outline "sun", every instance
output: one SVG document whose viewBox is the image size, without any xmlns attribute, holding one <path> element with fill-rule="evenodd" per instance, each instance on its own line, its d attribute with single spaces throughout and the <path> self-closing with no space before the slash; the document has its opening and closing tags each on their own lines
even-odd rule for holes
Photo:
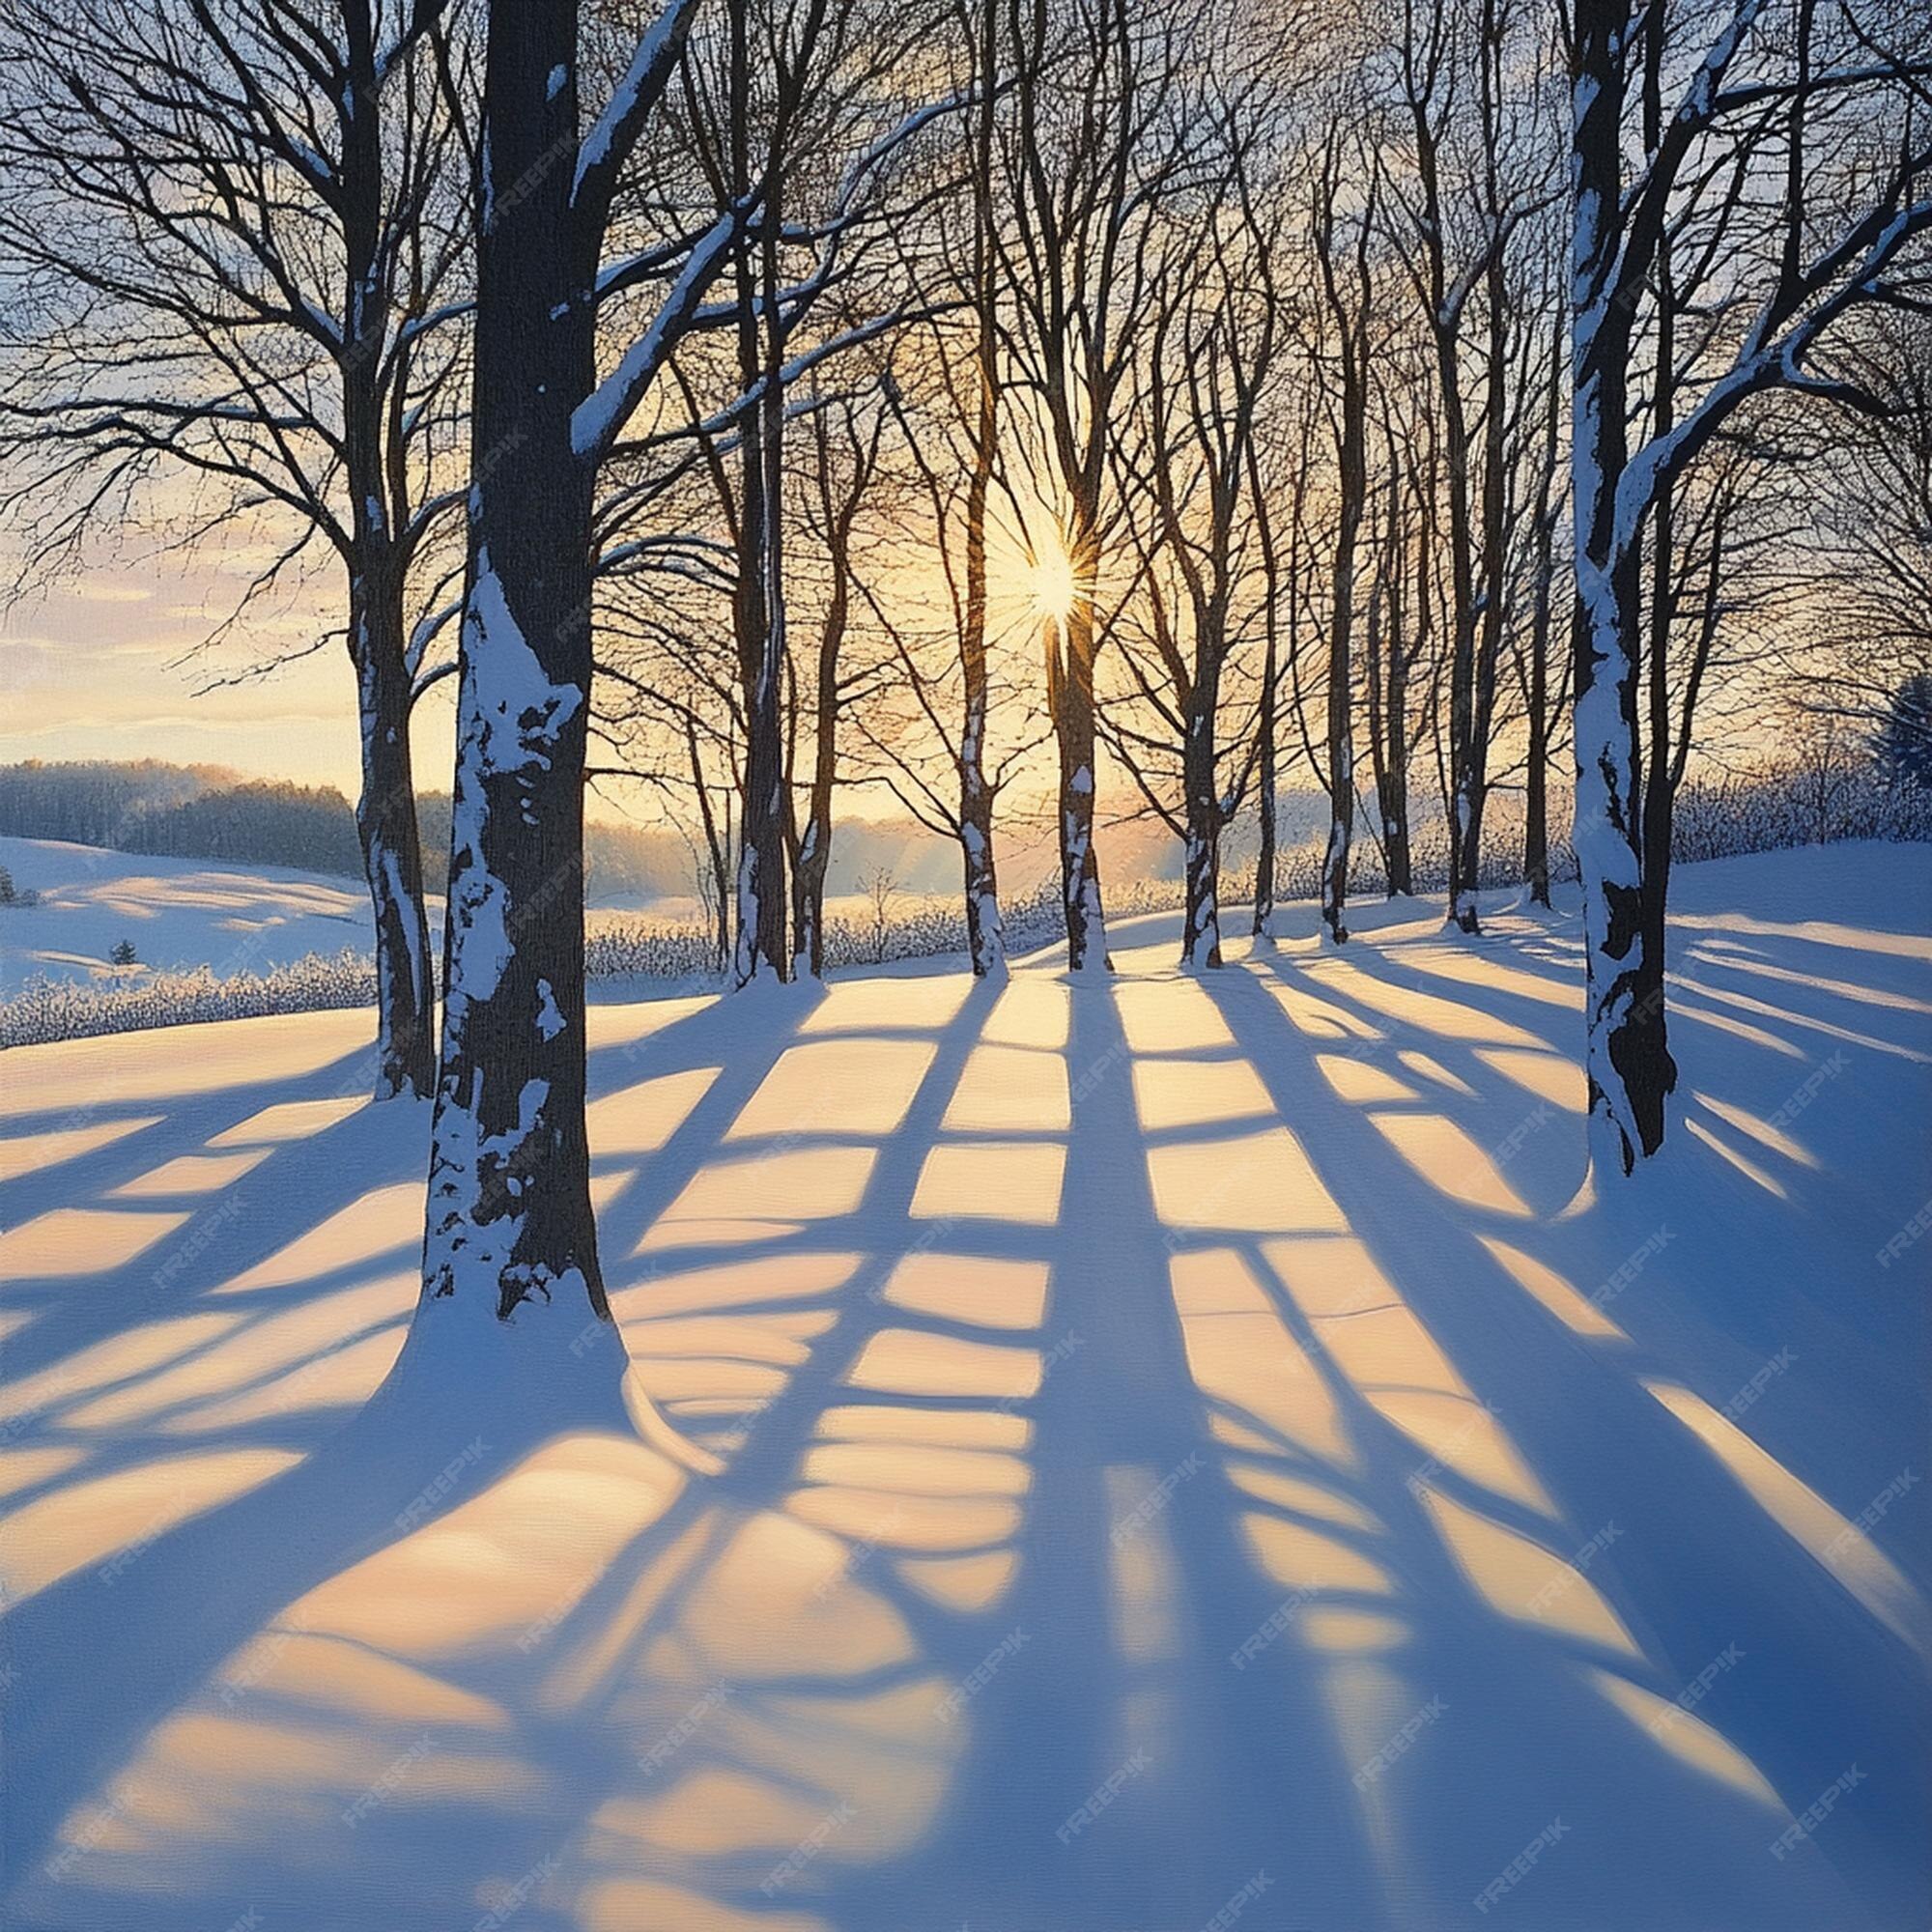
<svg viewBox="0 0 1932 1932">
<path fill-rule="evenodd" d="M 1027 567 L 1025 582 L 1035 616 L 1064 624 L 1074 606 L 1078 589 L 1074 566 L 1064 545 L 1055 537 L 1049 537 L 1035 552 Z"/>
</svg>

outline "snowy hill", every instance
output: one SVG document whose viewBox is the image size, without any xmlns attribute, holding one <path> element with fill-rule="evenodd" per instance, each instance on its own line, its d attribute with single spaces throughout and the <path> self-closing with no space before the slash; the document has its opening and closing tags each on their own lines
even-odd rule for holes
<svg viewBox="0 0 1932 1932">
<path fill-rule="evenodd" d="M 1043 960 L 999 988 L 908 968 L 788 993 L 606 1005 L 591 1010 L 592 1144 L 605 1266 L 637 1374 L 723 1473 L 696 1476 L 639 1439 L 523 1413 L 375 1405 L 416 1294 L 427 1109 L 364 1103 L 368 1016 L 320 1012 L 16 1049 L 0 1089 L 3 1651 L 10 1769 L 5 1921 L 28 1932 L 193 1932 L 225 1925 L 811 1932 L 1920 1932 L 1928 1889 L 1932 1514 L 1924 1495 L 1932 1012 L 1932 851 L 1841 846 L 1686 868 L 1670 991 L 1682 1079 L 1666 1155 L 1634 1182 L 1585 1173 L 1575 918 L 1499 910 L 1481 941 L 1445 940 L 1436 907 L 1394 905 L 1339 953 L 1294 909 L 1278 952 L 1184 978 L 1160 917 L 1117 933 L 1113 982 L 1071 987 Z M 582 1308 L 529 1305 L 519 1320 L 581 1327 Z"/>
<path fill-rule="evenodd" d="M 291 963 L 307 954 L 370 949 L 372 926 L 366 892 L 354 880 L 273 867 L 234 867 L 196 860 L 128 854 L 61 841 L 0 838 L 0 860 L 20 892 L 38 891 L 39 905 L 0 907 L 0 992 L 12 990 L 33 974 L 88 979 L 107 972 L 113 948 L 124 940 L 133 945 L 139 963 L 163 970 L 211 965 L 219 978 Z"/>
</svg>

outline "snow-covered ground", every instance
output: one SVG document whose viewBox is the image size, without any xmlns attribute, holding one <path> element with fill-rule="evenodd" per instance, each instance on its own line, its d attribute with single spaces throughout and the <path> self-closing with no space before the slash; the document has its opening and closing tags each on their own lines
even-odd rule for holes
<svg viewBox="0 0 1932 1932">
<path fill-rule="evenodd" d="M 37 906 L 0 906 L 0 996 L 34 975 L 90 979 L 107 974 L 114 948 L 124 940 L 132 945 L 141 965 L 164 970 L 209 965 L 219 979 L 294 963 L 310 953 L 331 955 L 349 947 L 367 952 L 373 943 L 368 895 L 360 882 L 286 868 L 240 867 L 201 860 L 128 854 L 71 842 L 0 837 L 0 860 L 19 892 L 38 891 Z"/>
<path fill-rule="evenodd" d="M 322 1012 L 18 1049 L 0 1061 L 6 1749 L 7 1925 L 80 1932 L 523 1927 L 537 1932 L 1923 1932 L 1928 1903 L 1932 1516 L 1924 1492 L 1932 1106 L 1932 851 L 1842 846 L 1690 867 L 1678 875 L 1673 1037 L 1684 1072 L 1668 1157 L 1634 1183 L 1584 1176 L 1575 918 L 1498 914 L 1482 941 L 1445 940 L 1431 907 L 1370 908 L 1339 954 L 1293 909 L 1280 952 L 1193 979 L 1174 972 L 1175 919 L 1117 930 L 1114 981 L 1070 988 L 1042 958 L 1000 989 L 906 968 L 790 994 L 593 1009 L 593 1135 L 606 1267 L 633 1358 L 670 1418 L 724 1460 L 705 1478 L 612 1434 L 554 1435 L 513 1407 L 410 1433 L 364 1405 L 398 1350 L 414 1292 L 426 1111 L 366 1104 L 368 1018 Z"/>
</svg>

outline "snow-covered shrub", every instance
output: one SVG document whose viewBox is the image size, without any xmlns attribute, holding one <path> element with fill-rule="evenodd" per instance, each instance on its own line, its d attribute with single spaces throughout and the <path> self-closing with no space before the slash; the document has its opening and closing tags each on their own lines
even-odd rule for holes
<svg viewBox="0 0 1932 1932">
<path fill-rule="evenodd" d="M 23 1045 L 168 1025 L 374 1005 L 376 978 L 372 959 L 350 949 L 332 956 L 311 954 L 289 965 L 219 979 L 207 967 L 89 981 L 35 977 L 0 1005 L 0 1046 Z"/>
<path fill-rule="evenodd" d="M 697 923 L 652 919 L 646 916 L 597 911 L 586 916 L 585 971 L 591 980 L 634 978 L 702 980 L 716 975 L 718 966 L 714 932 Z"/>
</svg>

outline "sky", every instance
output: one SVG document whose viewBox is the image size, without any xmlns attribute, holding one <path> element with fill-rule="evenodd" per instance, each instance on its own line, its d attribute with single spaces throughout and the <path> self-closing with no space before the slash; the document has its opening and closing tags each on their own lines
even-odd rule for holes
<svg viewBox="0 0 1932 1932">
<path fill-rule="evenodd" d="M 67 580 L 25 591 L 0 617 L 0 680 L 8 700 L 0 710 L 0 762 L 101 758 L 219 764 L 255 776 L 338 788 L 352 798 L 359 784 L 355 683 L 340 639 L 310 648 L 332 621 L 332 570 L 251 611 L 231 639 L 203 649 L 211 632 L 229 614 L 266 555 L 251 542 L 193 555 L 129 554 L 89 556 Z M 425 789 L 447 789 L 452 753 L 450 688 L 446 683 L 428 694 L 418 708 L 414 739 Z M 280 659 L 265 675 L 249 675 L 256 665 Z"/>
</svg>

